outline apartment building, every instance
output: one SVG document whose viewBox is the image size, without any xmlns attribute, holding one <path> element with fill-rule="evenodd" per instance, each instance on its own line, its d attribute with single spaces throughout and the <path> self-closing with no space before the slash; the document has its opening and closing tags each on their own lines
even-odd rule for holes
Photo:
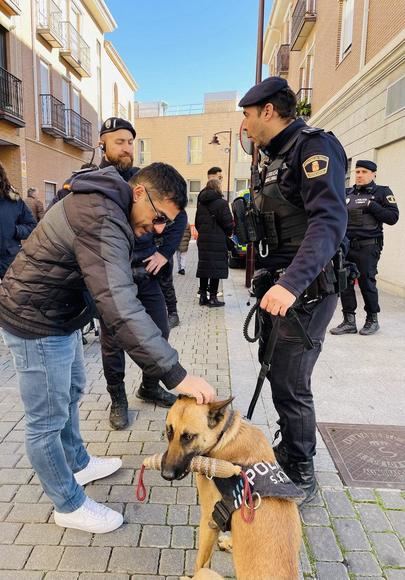
<svg viewBox="0 0 405 580">
<path fill-rule="evenodd" d="M 136 83 L 111 42 L 104 39 L 106 34 L 115 30 L 116 22 L 103 0 L 0 0 L 0 161 L 5 165 L 13 185 L 24 193 L 29 186 L 37 187 L 43 200 L 47 203 L 71 172 L 90 160 L 102 119 L 117 114 L 132 120 L 134 92 L 137 88 Z"/>
<path fill-rule="evenodd" d="M 145 103 L 135 103 L 136 127 L 137 132 L 135 164 L 141 167 L 155 161 L 163 161 L 174 165 L 187 181 L 190 206 L 194 205 L 199 191 L 206 185 L 208 168 L 218 165 L 223 171 L 224 179 L 222 184 L 224 193 L 232 200 L 236 191 L 240 191 L 248 186 L 251 157 L 246 155 L 240 146 L 239 133 L 243 113 L 237 107 L 237 93 L 232 91 L 218 93 L 208 93 L 204 95 L 204 103 L 178 106 L 170 106 L 165 102 Z"/>
<path fill-rule="evenodd" d="M 405 193 L 403 188 L 405 149 L 405 2 L 399 0 L 274 0 L 265 35 L 263 62 L 269 67 L 269 73 L 284 76 L 297 94 L 300 114 L 309 119 L 309 123 L 334 132 L 344 145 L 349 160 L 348 185 L 353 183 L 356 159 L 371 159 L 378 164 L 377 183 L 389 185 L 394 192 L 401 211 L 405 212 Z M 385 246 L 379 266 L 379 287 L 405 297 L 405 231 L 399 223 L 396 227 L 385 226 Z"/>
</svg>

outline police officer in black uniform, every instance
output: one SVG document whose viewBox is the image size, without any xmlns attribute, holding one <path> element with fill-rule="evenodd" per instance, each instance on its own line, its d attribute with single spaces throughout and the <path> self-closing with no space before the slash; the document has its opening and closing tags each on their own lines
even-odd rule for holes
<svg viewBox="0 0 405 580">
<path fill-rule="evenodd" d="M 296 97 L 286 81 L 279 77 L 270 77 L 250 89 L 238 104 L 244 108 L 244 127 L 249 137 L 269 159 L 262 173 L 262 188 L 255 196 L 255 204 L 260 213 L 264 230 L 263 239 L 257 244 L 257 266 L 268 271 L 272 280 L 260 303 L 264 325 L 260 339 L 259 358 L 262 357 L 275 317 L 281 316 L 278 337 L 268 378 L 271 385 L 273 401 L 278 414 L 282 440 L 275 449 L 277 459 L 291 479 L 306 492 L 306 502 L 313 498 L 317 490 L 313 460 L 316 450 L 316 424 L 311 382 L 312 371 L 320 352 L 326 329 L 336 307 L 337 297 L 333 283 L 332 259 L 338 250 L 346 231 L 347 215 L 345 200 L 345 174 L 347 163 L 345 152 L 336 137 L 320 129 L 308 127 L 302 119 L 296 119 Z M 285 318 L 288 309 L 294 305 L 300 320 L 316 346 L 311 350 L 306 350 L 295 325 Z"/>
<path fill-rule="evenodd" d="M 376 185 L 374 181 L 377 169 L 377 165 L 371 160 L 357 160 L 355 174 L 355 186 L 346 190 L 346 200 L 349 218 L 348 223 L 347 236 L 350 242 L 350 246 L 347 259 L 355 263 L 360 273 L 358 281 L 364 302 L 364 308 L 366 312 L 366 322 L 360 331 L 361 335 L 372 335 L 379 329 L 378 316 L 380 309 L 376 284 L 377 265 L 380 258 L 383 245 L 383 224 L 393 225 L 399 220 L 399 211 L 393 194 L 389 187 Z M 334 335 L 349 334 L 357 333 L 356 316 L 357 301 L 353 281 L 341 295 L 342 309 L 344 318 L 342 323 L 329 331 Z"/>
</svg>

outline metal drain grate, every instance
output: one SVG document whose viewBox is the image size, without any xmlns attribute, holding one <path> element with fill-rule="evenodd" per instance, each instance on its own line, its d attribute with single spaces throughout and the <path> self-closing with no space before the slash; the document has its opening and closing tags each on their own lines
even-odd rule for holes
<svg viewBox="0 0 405 580">
<path fill-rule="evenodd" d="M 405 489 L 405 427 L 381 425 L 366 425 L 327 423 L 318 423 L 317 425 L 342 479 L 347 486 L 358 487 L 373 487 Z"/>
</svg>

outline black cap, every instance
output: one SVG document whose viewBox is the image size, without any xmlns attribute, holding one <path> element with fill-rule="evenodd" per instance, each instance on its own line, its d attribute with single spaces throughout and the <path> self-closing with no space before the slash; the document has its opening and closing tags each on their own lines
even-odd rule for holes
<svg viewBox="0 0 405 580">
<path fill-rule="evenodd" d="M 272 76 L 262 81 L 250 89 L 239 102 L 239 107 L 243 107 L 252 106 L 264 101 L 281 90 L 287 88 L 288 84 L 286 80 L 277 76 Z"/>
<path fill-rule="evenodd" d="M 136 135 L 136 132 L 132 124 L 128 121 L 122 118 L 115 117 L 111 117 L 107 119 L 102 125 L 99 134 L 100 136 L 104 134 L 114 132 L 118 130 L 123 129 L 130 131 L 135 139 Z"/>
<path fill-rule="evenodd" d="M 377 170 L 377 165 L 373 161 L 367 160 L 357 160 L 356 164 L 356 168 L 359 167 L 361 167 L 369 170 L 373 172 L 376 172 Z"/>
</svg>

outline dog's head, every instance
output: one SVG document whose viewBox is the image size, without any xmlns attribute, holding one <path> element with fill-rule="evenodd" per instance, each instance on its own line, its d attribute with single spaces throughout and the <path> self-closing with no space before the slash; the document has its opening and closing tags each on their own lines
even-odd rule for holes
<svg viewBox="0 0 405 580">
<path fill-rule="evenodd" d="M 207 454 L 216 444 L 221 435 L 224 424 L 227 406 L 232 402 L 233 398 L 222 401 L 217 401 L 207 404 L 198 405 L 195 399 L 179 396 L 177 400 L 168 413 L 166 423 L 166 434 L 169 442 L 167 451 L 163 454 L 161 473 L 163 478 L 167 480 L 181 479 L 189 473 L 190 463 L 193 457 Z"/>
</svg>

